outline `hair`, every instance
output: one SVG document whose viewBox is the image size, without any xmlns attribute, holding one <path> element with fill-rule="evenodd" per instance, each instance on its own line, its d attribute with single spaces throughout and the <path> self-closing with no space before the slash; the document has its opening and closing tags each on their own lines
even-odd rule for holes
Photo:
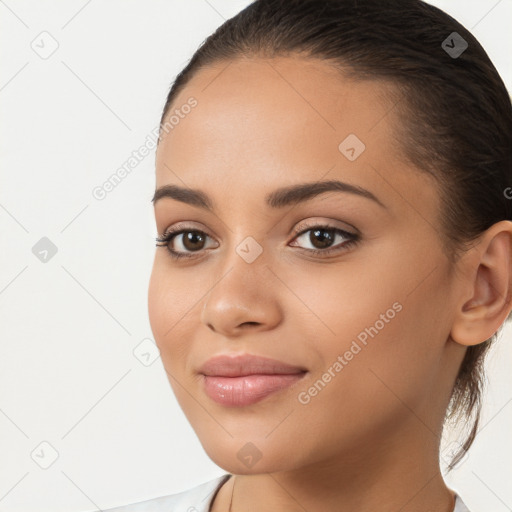
<svg viewBox="0 0 512 512">
<path fill-rule="evenodd" d="M 176 77 L 167 96 L 160 123 L 160 129 L 173 102 L 197 71 L 208 66 L 237 59 L 296 56 L 320 60 L 335 67 L 345 77 L 355 80 L 376 80 L 390 86 L 387 93 L 400 122 L 393 131 L 403 160 L 430 175 L 439 188 L 441 207 L 439 214 L 440 233 L 444 248 L 452 263 L 489 227 L 500 220 L 512 220 L 511 201 L 505 192 L 512 183 L 512 110 L 511 99 L 502 80 L 487 54 L 474 36 L 456 20 L 438 8 L 418 0 L 257 0 L 224 23 L 200 45 L 186 66 Z M 479 344 L 468 347 L 458 372 L 444 419 L 444 425 L 452 420 L 457 424 L 465 417 L 469 433 L 448 466 L 449 471 L 460 461 L 474 441 L 478 430 L 485 378 L 483 363 L 488 350 L 501 333 L 503 323 L 492 337 Z M 459 56 L 449 55 L 446 40 L 453 47 L 454 31 L 466 41 L 467 47 Z"/>
</svg>

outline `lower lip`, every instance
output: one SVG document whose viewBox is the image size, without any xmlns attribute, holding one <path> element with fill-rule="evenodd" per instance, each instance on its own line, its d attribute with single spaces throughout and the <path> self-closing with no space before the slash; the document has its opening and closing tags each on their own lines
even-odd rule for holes
<svg viewBox="0 0 512 512">
<path fill-rule="evenodd" d="M 214 401 L 225 406 L 239 407 L 253 404 L 262 400 L 268 396 L 292 385 L 302 379 L 306 372 L 296 374 L 289 374 L 265 375 L 259 374 L 236 377 L 204 376 L 204 388 L 207 395 Z"/>
</svg>

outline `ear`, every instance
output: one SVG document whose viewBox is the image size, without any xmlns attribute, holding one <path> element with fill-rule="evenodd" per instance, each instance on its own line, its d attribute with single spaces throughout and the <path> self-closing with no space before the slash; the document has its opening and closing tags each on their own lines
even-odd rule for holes
<svg viewBox="0 0 512 512">
<path fill-rule="evenodd" d="M 467 346 L 477 345 L 491 337 L 505 321 L 512 308 L 512 221 L 505 220 L 494 224 L 482 234 L 478 243 L 465 254 L 459 261 L 465 281 L 462 286 L 463 294 L 456 310 L 451 332 L 451 337 L 455 342 Z"/>
</svg>

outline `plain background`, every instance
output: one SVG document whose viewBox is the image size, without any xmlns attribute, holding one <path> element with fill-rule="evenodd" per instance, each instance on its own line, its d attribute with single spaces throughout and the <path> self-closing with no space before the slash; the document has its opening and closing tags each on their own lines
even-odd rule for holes
<svg viewBox="0 0 512 512">
<path fill-rule="evenodd" d="M 147 313 L 147 288 L 153 258 L 155 230 L 151 202 L 154 185 L 154 150 L 101 201 L 91 193 L 110 177 L 145 140 L 158 123 L 168 87 L 203 39 L 225 20 L 246 6 L 250 1 L 204 0 L 172 1 L 90 0 L 44 1 L 2 0 L 0 4 L 2 73 L 0 78 L 1 134 L 0 230 L 2 234 L 0 268 L 0 511 L 93 511 L 181 491 L 225 473 L 207 457 L 174 398 L 159 358 L 145 366 L 140 354 L 151 350 L 152 336 Z M 512 456 L 512 379 L 510 370 L 512 332 L 508 326 L 486 364 L 491 378 L 486 392 L 482 431 L 461 467 L 446 479 L 461 494 L 473 512 L 503 512 L 512 510 L 511 466 Z M 471 30 L 484 46 L 508 87 L 512 85 L 509 21 L 512 17 L 512 0 L 432 1 Z M 42 263 L 32 250 L 45 236 L 58 252 Z"/>
</svg>

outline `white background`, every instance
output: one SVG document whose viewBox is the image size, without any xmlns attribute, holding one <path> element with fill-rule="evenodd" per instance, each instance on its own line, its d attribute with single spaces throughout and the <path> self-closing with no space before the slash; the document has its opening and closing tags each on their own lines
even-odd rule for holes
<svg viewBox="0 0 512 512">
<path fill-rule="evenodd" d="M 91 191 L 109 178 L 145 140 L 158 123 L 169 85 L 205 37 L 250 2 L 246 1 L 206 0 L 171 1 L 95 0 L 40 1 L 4 0 L 0 2 L 2 73 L 0 77 L 1 156 L 0 211 L 1 252 L 0 273 L 0 511 L 92 511 L 181 491 L 225 473 L 207 457 L 175 400 L 159 358 L 146 367 L 132 353 L 145 338 L 152 338 L 147 312 L 147 288 L 153 257 L 155 231 L 150 200 L 154 189 L 154 150 L 102 201 L 95 199 Z M 503 512 L 512 510 L 511 464 L 512 458 L 512 379 L 510 370 L 512 331 L 508 328 L 486 364 L 491 375 L 480 433 L 466 461 L 446 479 L 461 494 L 473 512 Z M 512 0 L 432 1 L 473 31 L 494 62 L 510 92 L 512 83 L 509 24 L 512 17 Z M 59 251 L 44 264 L 32 253 L 32 248 L 43 236 L 49 238 Z M 30 45 L 59 46 L 52 55 L 43 60 Z M 56 461 L 46 470 L 37 465 L 48 462 L 52 452 L 43 440 L 59 453 Z"/>
</svg>

